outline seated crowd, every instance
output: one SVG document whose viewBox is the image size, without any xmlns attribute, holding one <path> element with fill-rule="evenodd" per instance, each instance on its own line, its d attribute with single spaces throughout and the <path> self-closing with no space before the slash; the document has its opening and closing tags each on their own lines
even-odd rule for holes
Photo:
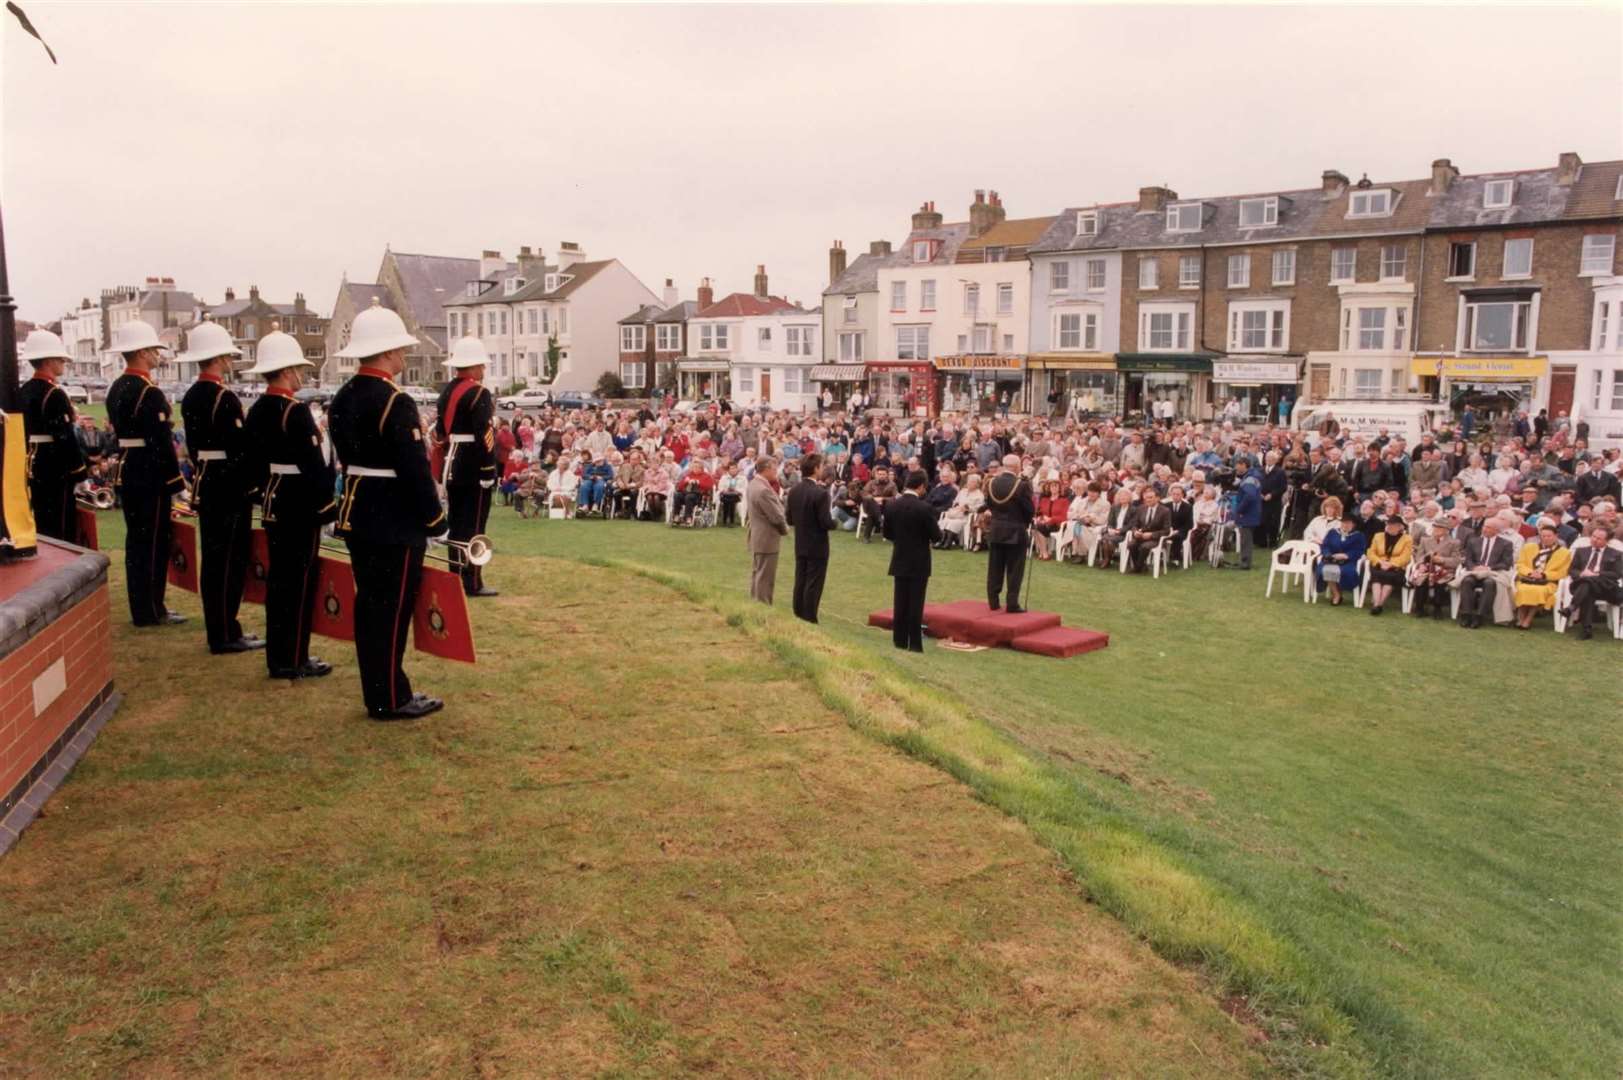
<svg viewBox="0 0 1623 1080">
<path fill-rule="evenodd" d="M 1617 603 L 1623 560 L 1619 530 L 1620 451 L 1590 452 L 1580 429 L 1564 421 L 1535 433 L 1481 431 L 1474 440 L 1427 433 L 1413 446 L 1400 436 L 1344 437 L 1336 430 L 1240 429 L 1233 423 L 1157 422 L 1149 428 L 1124 428 L 1107 419 L 942 417 L 931 421 L 829 412 L 815 416 L 712 408 L 688 414 L 655 408 L 525 414 L 497 421 L 502 491 L 524 517 L 558 508 L 564 516 L 633 516 L 675 524 L 738 523 L 746 485 L 763 459 L 780 464 L 777 481 L 785 490 L 799 480 L 798 460 L 818 452 L 838 527 L 873 538 L 904 470 L 921 469 L 931 478 L 927 499 L 939 513 L 943 545 L 973 550 L 982 545 L 983 484 L 1006 454 L 1018 455 L 1037 502 L 1032 544 L 1035 555 L 1143 572 L 1158 553 L 1170 563 L 1201 561 L 1232 546 L 1235 569 L 1251 569 L 1253 548 L 1303 540 L 1311 546 L 1314 586 L 1334 605 L 1367 584 L 1370 614 L 1383 614 L 1395 594 L 1407 587 L 1415 616 L 1447 617 L 1457 596 L 1460 624 L 1509 623 L 1524 627 L 1556 606 L 1561 580 L 1570 577 L 1570 616 L 1587 637 L 1598 602 Z"/>
</svg>

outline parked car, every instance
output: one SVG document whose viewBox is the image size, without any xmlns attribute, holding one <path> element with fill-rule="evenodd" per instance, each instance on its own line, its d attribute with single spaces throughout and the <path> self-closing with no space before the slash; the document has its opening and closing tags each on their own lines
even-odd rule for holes
<svg viewBox="0 0 1623 1080">
<path fill-rule="evenodd" d="M 425 386 L 405 386 L 402 391 L 418 405 L 435 405 L 438 399 L 438 393 L 434 388 Z"/>
<path fill-rule="evenodd" d="M 518 393 L 497 398 L 497 408 L 508 410 L 519 408 L 540 408 L 552 403 L 552 394 L 545 389 L 527 388 Z"/>
<path fill-rule="evenodd" d="M 319 386 L 306 386 L 295 392 L 295 399 L 310 404 L 326 405 L 332 398 L 334 391 L 328 388 Z"/>
<path fill-rule="evenodd" d="M 91 394 L 88 388 L 80 384 L 63 383 L 62 388 L 70 402 L 88 404 L 91 400 Z"/>
<path fill-rule="evenodd" d="M 566 411 L 588 409 L 603 409 L 606 404 L 605 400 L 597 395 L 581 391 L 571 391 L 565 390 L 554 395 L 553 404 L 558 408 Z"/>
</svg>

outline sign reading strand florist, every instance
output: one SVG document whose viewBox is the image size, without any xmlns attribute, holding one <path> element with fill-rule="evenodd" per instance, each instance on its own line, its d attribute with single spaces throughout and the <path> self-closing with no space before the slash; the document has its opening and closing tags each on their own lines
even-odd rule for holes
<svg viewBox="0 0 1623 1080">
<path fill-rule="evenodd" d="M 1417 357 L 1412 361 L 1412 373 L 1421 376 L 1446 376 L 1457 379 L 1489 379 L 1532 380 L 1547 374 L 1548 362 L 1547 357 L 1461 356 Z"/>
<path fill-rule="evenodd" d="M 968 354 L 936 357 L 933 362 L 938 370 L 1022 370 L 1026 358 L 1022 355 Z"/>
</svg>

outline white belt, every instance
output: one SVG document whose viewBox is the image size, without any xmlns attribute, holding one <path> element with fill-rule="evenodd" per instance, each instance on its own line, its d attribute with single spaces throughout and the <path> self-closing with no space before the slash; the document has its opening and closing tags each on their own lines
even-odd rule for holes
<svg viewBox="0 0 1623 1080">
<path fill-rule="evenodd" d="M 222 450 L 201 450 L 196 452 L 196 458 L 200 461 L 219 461 L 227 459 L 227 453 Z"/>
<path fill-rule="evenodd" d="M 453 434 L 448 437 L 448 442 L 453 444 L 474 442 L 475 436 L 468 434 Z"/>
<path fill-rule="evenodd" d="M 273 475 L 298 475 L 300 472 L 299 466 L 294 464 L 280 463 L 271 463 L 269 466 L 269 472 Z"/>
<path fill-rule="evenodd" d="M 55 437 L 51 435 L 41 435 L 37 434 L 28 436 L 27 442 L 30 444 L 48 444 L 55 442 Z"/>
<path fill-rule="evenodd" d="M 133 439 L 119 438 L 117 442 L 118 447 L 127 449 L 142 448 L 146 446 L 146 440 L 142 439 Z"/>
<path fill-rule="evenodd" d="M 355 466 L 345 466 L 345 475 L 357 477 L 397 478 L 396 470 L 389 468 L 375 468 Z"/>
</svg>

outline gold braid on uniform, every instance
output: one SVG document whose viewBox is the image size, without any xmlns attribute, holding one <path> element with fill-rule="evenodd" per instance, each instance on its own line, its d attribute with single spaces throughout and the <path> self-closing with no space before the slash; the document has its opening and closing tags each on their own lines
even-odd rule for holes
<svg viewBox="0 0 1623 1080">
<path fill-rule="evenodd" d="M 995 476 L 993 482 L 987 485 L 987 497 L 998 505 L 1005 505 L 1015 497 L 1024 481 L 1022 477 L 1016 477 L 1015 482 L 1005 497 L 999 498 L 993 489 L 996 479 Z"/>
</svg>

